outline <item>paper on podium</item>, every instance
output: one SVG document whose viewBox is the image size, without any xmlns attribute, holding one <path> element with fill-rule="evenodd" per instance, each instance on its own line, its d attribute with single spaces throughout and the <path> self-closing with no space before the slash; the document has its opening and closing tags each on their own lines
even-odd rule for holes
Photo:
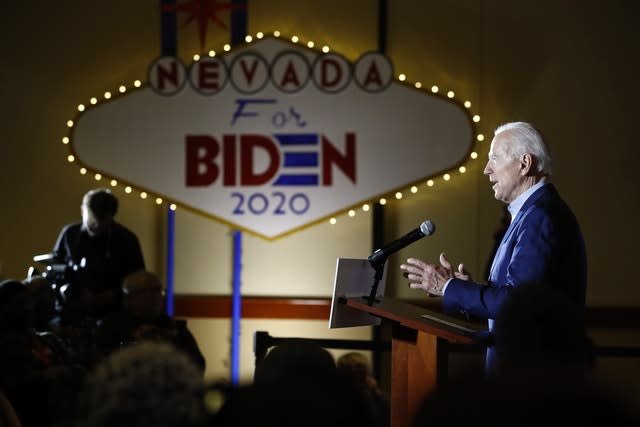
<svg viewBox="0 0 640 427">
<path fill-rule="evenodd" d="M 329 322 L 329 328 L 353 327 L 356 326 L 379 325 L 381 323 L 381 319 L 351 307 L 339 302 L 339 299 L 346 298 L 369 296 L 371 292 L 375 276 L 375 271 L 367 259 L 338 258 L 337 261 L 330 315 Z M 378 285 L 376 297 L 379 301 L 383 299 L 387 274 L 387 269 L 385 264 L 382 278 Z"/>
</svg>

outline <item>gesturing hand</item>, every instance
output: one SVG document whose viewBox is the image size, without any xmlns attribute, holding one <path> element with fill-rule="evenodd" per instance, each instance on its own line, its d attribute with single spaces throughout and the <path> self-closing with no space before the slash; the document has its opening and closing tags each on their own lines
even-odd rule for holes
<svg viewBox="0 0 640 427">
<path fill-rule="evenodd" d="M 451 276 L 450 272 L 441 266 L 437 266 L 415 258 L 408 258 L 405 264 L 400 265 L 401 270 L 404 270 L 404 276 L 410 280 L 409 287 L 413 289 L 421 289 L 434 296 L 441 296 L 443 287 Z"/>
<path fill-rule="evenodd" d="M 458 270 L 453 272 L 453 277 L 463 280 L 471 280 L 471 277 L 464 267 L 464 264 L 460 263 L 458 267 Z M 444 253 L 440 253 L 440 260 L 442 267 L 451 272 L 453 269 L 451 264 L 446 257 Z"/>
<path fill-rule="evenodd" d="M 405 264 L 403 264 L 399 267 L 405 272 L 402 274 L 410 280 L 409 287 L 413 289 L 421 289 L 434 296 L 442 296 L 444 287 L 448 280 L 455 277 L 464 280 L 470 280 L 470 276 L 464 268 L 464 264 L 460 264 L 457 271 L 453 271 L 451 264 L 447 259 L 444 253 L 442 253 L 439 260 L 441 265 L 431 264 L 415 258 L 408 258 Z"/>
</svg>

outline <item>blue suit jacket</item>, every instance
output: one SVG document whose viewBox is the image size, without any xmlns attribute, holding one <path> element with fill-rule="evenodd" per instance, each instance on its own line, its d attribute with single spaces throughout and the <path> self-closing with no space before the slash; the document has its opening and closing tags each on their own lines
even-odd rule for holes
<svg viewBox="0 0 640 427">
<path fill-rule="evenodd" d="M 488 280 L 488 286 L 453 278 L 449 283 L 442 301 L 444 311 L 457 313 L 462 312 L 477 317 L 489 319 L 489 330 L 492 330 L 492 322 L 513 287 L 524 284 L 545 284 L 565 294 L 580 307 L 584 307 L 586 296 L 587 264 L 585 247 L 581 230 L 573 213 L 561 198 L 552 184 L 546 184 L 532 194 L 527 200 L 508 228 L 495 255 Z"/>
</svg>

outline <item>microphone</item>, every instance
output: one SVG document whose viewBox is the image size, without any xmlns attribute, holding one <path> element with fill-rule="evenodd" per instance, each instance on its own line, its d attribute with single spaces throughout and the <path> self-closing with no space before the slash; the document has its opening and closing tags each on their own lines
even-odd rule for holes
<svg viewBox="0 0 640 427">
<path fill-rule="evenodd" d="M 435 231 L 435 225 L 430 220 L 426 220 L 417 228 L 413 230 L 404 236 L 377 250 L 367 258 L 372 266 L 382 265 L 386 261 L 387 257 L 403 248 L 424 237 L 433 234 Z"/>
</svg>

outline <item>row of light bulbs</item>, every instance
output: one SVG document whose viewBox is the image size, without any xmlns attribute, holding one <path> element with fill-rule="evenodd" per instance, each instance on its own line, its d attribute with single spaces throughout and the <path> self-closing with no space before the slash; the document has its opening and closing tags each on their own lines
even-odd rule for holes
<svg viewBox="0 0 640 427">
<path fill-rule="evenodd" d="M 131 186 L 125 184 L 124 189 L 125 194 L 138 194 L 141 199 L 155 199 L 155 204 L 160 206 L 168 202 L 159 196 L 154 196 L 145 191 L 137 191 Z M 143 83 L 139 80 L 135 80 L 130 88 L 124 85 L 120 85 L 115 93 L 107 91 L 103 94 L 104 101 L 108 101 L 118 94 L 122 95 L 131 89 L 141 88 Z M 390 199 L 401 200 L 405 193 L 416 194 L 419 190 L 418 186 L 413 185 L 408 190 L 396 192 L 393 196 L 379 198 L 377 202 L 381 205 L 386 205 Z M 89 101 L 89 105 L 79 104 L 76 109 L 81 113 L 91 106 L 97 105 L 100 100 L 93 96 Z M 97 182 L 107 178 L 99 173 L 94 173 L 93 177 Z M 360 209 L 364 212 L 368 212 L 371 208 L 370 203 L 364 203 Z M 440 88 L 436 85 L 432 85 L 430 91 L 434 94 L 440 94 Z M 76 162 L 76 157 L 72 154 L 67 155 L 67 161 L 72 164 Z M 445 181 L 450 181 L 452 177 L 451 173 L 444 173 L 441 178 Z M 117 187 L 120 183 L 115 179 L 109 179 L 110 187 Z M 266 36 L 262 31 L 255 34 L 255 40 L 260 40 Z M 294 43 L 301 43 L 300 38 L 296 34 L 289 39 Z M 425 90 L 421 81 L 413 82 L 415 88 Z M 402 82 L 406 82 L 407 77 L 404 73 L 400 73 L 397 79 Z M 454 99 L 455 95 L 454 91 L 450 90 L 445 93 L 447 98 Z M 479 132 L 476 136 L 476 142 L 482 142 L 486 138 Z M 353 217 L 357 214 L 355 209 L 351 209 L 346 212 L 348 217 Z M 244 37 L 246 43 L 254 42 L 254 36 L 248 35 Z M 480 122 L 480 115 L 472 115 L 472 121 L 476 124 Z M 478 153 L 473 150 L 469 155 L 472 160 L 478 159 Z M 435 184 L 434 179 L 429 179 L 425 185 L 432 188 Z M 70 138 L 66 136 L 62 138 L 62 143 L 67 146 L 70 142 Z M 307 41 L 305 45 L 309 48 L 314 48 L 316 44 L 312 41 Z M 81 175 L 89 174 L 88 170 L 81 166 L 79 170 Z M 471 109 L 471 102 L 467 100 L 463 102 L 464 108 Z M 324 53 L 328 53 L 331 49 L 326 45 L 319 49 Z M 66 122 L 69 129 L 73 128 L 75 122 L 71 119 Z M 466 166 L 461 166 L 457 169 L 460 174 L 466 173 Z M 225 44 L 222 51 L 227 52 L 231 50 L 231 44 Z M 175 203 L 169 203 L 169 209 L 174 211 L 178 208 Z M 337 223 L 337 217 L 330 217 L 329 223 L 333 225 Z M 201 54 L 193 54 L 193 60 L 197 61 L 201 59 Z M 216 54 L 215 50 L 209 50 L 208 55 L 213 58 Z M 277 38 L 281 36 L 280 31 L 275 31 L 271 34 Z"/>
<path fill-rule="evenodd" d="M 263 39 L 265 35 L 262 31 L 255 34 L 255 39 L 258 40 Z M 250 43 L 254 41 L 254 37 L 250 35 L 245 36 L 245 43 Z M 331 49 L 326 45 L 319 49 L 324 53 L 328 53 Z M 300 41 L 298 36 L 295 35 L 290 38 L 293 43 L 299 43 Z M 314 48 L 316 44 L 312 41 L 308 41 L 305 45 L 309 48 Z M 223 51 L 227 52 L 231 50 L 231 45 L 226 43 L 223 47 Z M 201 54 L 193 54 L 193 61 L 199 61 L 201 58 Z M 277 30 L 272 33 L 273 37 L 279 38 L 282 34 Z M 211 50 L 207 53 L 209 57 L 215 57 L 216 53 L 215 50 Z"/>
<path fill-rule="evenodd" d="M 405 197 L 404 194 L 407 193 L 415 194 L 419 192 L 419 187 L 414 185 L 404 192 L 398 191 L 393 195 L 392 199 L 401 200 Z M 383 206 L 387 205 L 389 203 L 389 199 L 385 197 L 381 197 L 377 202 L 379 204 Z M 371 206 L 368 202 L 362 205 L 361 210 L 364 212 L 368 212 L 371 208 Z M 450 173 L 446 173 L 441 176 L 444 181 L 450 181 L 452 177 Z M 347 211 L 347 215 L 354 218 L 357 212 L 354 208 Z M 428 187 L 434 187 L 435 183 L 434 179 L 427 180 L 425 185 Z M 338 222 L 336 217 L 331 217 L 329 221 L 330 225 L 334 225 Z M 461 174 L 466 173 L 466 166 L 461 166 L 457 169 Z"/>
</svg>

